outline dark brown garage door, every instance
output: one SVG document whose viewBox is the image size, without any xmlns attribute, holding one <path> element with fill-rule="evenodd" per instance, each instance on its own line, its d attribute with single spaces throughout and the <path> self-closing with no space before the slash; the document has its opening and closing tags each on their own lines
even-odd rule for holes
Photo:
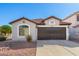
<svg viewBox="0 0 79 59">
<path fill-rule="evenodd" d="M 61 39 L 62 40 L 66 40 L 66 28 L 64 27 L 39 27 L 38 30 L 38 40 L 53 40 L 56 39 L 54 40 L 58 39 L 57 40 Z"/>
</svg>

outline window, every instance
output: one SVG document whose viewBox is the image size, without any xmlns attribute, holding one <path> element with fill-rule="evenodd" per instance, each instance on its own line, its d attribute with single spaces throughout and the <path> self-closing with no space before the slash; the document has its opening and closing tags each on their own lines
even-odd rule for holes
<svg viewBox="0 0 79 59">
<path fill-rule="evenodd" d="M 19 25 L 19 36 L 25 36 L 29 34 L 29 27 L 25 25 L 21 25 L 20 27 Z"/>
<path fill-rule="evenodd" d="M 79 14 L 77 14 L 77 21 L 79 21 Z"/>
<path fill-rule="evenodd" d="M 50 19 L 49 24 L 54 24 L 55 23 L 52 19 L 51 21 Z"/>
</svg>

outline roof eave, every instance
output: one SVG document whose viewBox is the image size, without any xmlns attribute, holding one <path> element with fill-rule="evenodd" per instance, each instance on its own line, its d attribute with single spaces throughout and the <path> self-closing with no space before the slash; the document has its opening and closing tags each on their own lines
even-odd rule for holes
<svg viewBox="0 0 79 59">
<path fill-rule="evenodd" d="M 12 24 L 23 19 L 27 20 L 33 23 L 37 24 L 39 24 L 33 21 L 28 19 L 28 18 L 23 17 L 21 18 L 16 20 L 9 23 L 10 24 Z"/>
</svg>

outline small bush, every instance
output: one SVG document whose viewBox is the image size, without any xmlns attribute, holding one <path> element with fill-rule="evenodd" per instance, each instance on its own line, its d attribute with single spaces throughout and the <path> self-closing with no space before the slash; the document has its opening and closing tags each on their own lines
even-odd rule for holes
<svg viewBox="0 0 79 59">
<path fill-rule="evenodd" d="M 0 35 L 0 41 L 5 41 L 6 39 L 7 38 L 2 35 Z"/>
<path fill-rule="evenodd" d="M 32 42 L 32 38 L 30 34 L 29 36 L 28 34 L 27 39 L 28 42 Z"/>
</svg>

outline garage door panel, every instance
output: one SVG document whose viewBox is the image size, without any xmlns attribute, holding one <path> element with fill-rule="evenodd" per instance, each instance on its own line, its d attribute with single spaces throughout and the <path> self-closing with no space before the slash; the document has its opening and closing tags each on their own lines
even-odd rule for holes
<svg viewBox="0 0 79 59">
<path fill-rule="evenodd" d="M 38 38 L 39 40 L 50 39 L 66 39 L 66 28 L 64 27 L 42 27 L 38 28 Z"/>
</svg>

